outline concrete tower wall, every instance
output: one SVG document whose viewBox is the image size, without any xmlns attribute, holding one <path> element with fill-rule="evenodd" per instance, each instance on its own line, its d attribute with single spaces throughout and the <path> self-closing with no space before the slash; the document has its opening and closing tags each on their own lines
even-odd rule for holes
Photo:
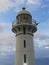
<svg viewBox="0 0 49 65">
<path fill-rule="evenodd" d="M 24 65 L 24 54 L 26 54 L 26 64 L 29 65 L 34 65 L 34 50 L 33 46 L 34 48 L 33 43 L 33 36 L 28 34 L 24 34 L 26 35 L 22 34 L 17 36 L 16 37 L 16 54 L 15 61 L 15 65 Z M 25 39 L 26 46 L 24 49 L 24 41 Z"/>
<path fill-rule="evenodd" d="M 25 8 L 21 8 L 23 9 L 17 14 L 16 19 L 17 20 L 15 24 L 14 22 L 12 25 L 12 30 L 16 35 L 16 46 L 15 59 L 15 65 L 34 65 L 34 49 L 33 46 L 34 48 L 33 41 L 33 35 L 37 30 L 37 25 L 36 21 L 34 22 L 32 22 L 32 17 L 29 11 L 25 10 Z"/>
</svg>

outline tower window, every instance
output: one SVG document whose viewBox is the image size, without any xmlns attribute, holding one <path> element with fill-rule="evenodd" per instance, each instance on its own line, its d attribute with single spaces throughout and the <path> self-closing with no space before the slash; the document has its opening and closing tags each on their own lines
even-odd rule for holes
<svg viewBox="0 0 49 65">
<path fill-rule="evenodd" d="M 20 31 L 20 28 L 17 29 Z"/>
<path fill-rule="evenodd" d="M 24 63 L 26 63 L 26 54 L 24 54 Z"/>
<path fill-rule="evenodd" d="M 24 39 L 24 48 L 26 48 L 26 41 Z"/>
<path fill-rule="evenodd" d="M 25 35 L 25 28 L 23 28 L 23 32 Z"/>
</svg>

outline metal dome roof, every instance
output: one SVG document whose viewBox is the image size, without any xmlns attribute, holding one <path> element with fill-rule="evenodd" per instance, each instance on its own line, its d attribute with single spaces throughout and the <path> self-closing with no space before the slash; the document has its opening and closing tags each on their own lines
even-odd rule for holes
<svg viewBox="0 0 49 65">
<path fill-rule="evenodd" d="M 23 7 L 21 11 L 18 12 L 17 16 L 21 14 L 26 14 L 31 15 L 29 11 L 28 11 Z"/>
</svg>

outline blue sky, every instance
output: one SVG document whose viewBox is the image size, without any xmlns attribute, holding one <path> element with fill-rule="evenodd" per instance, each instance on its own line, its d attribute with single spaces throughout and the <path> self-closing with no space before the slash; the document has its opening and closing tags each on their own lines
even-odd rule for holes
<svg viewBox="0 0 49 65">
<path fill-rule="evenodd" d="M 0 0 L 0 55 L 6 55 L 8 52 L 9 54 L 14 52 L 15 50 L 15 44 L 16 42 L 15 35 L 16 34 L 12 33 L 11 29 L 12 27 L 12 23 L 16 18 L 16 16 L 18 12 L 19 11 L 23 8 L 21 7 L 25 7 L 29 12 L 30 10 L 31 16 L 32 14 L 32 19 L 35 19 L 38 23 L 39 21 L 39 25 L 37 26 L 38 30 L 37 31 L 34 35 L 36 35 L 34 37 L 34 41 L 35 55 L 37 57 L 41 57 L 41 55 L 43 55 L 42 58 L 44 56 L 45 57 L 49 57 L 49 52 L 48 54 L 49 48 L 48 49 L 49 45 L 49 0 Z M 40 52 L 40 56 L 39 54 Z"/>
</svg>

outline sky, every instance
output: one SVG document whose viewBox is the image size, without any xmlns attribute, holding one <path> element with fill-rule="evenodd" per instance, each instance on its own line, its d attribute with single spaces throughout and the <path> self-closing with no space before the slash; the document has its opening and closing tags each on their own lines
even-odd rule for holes
<svg viewBox="0 0 49 65">
<path fill-rule="evenodd" d="M 23 8 L 21 7 L 25 7 L 26 9 L 27 10 L 31 13 L 32 17 L 32 19 L 35 19 L 38 23 L 39 21 L 39 25 L 37 27 L 37 31 L 34 35 L 34 45 L 35 53 L 35 57 L 39 58 L 44 57 L 49 57 L 49 0 L 0 0 L 0 54 L 1 56 L 5 56 L 7 54 L 15 54 L 12 52 L 15 52 L 15 48 L 16 42 L 15 34 L 11 31 L 12 27 L 12 22 L 16 20 L 16 16 L 18 12 Z"/>
</svg>

